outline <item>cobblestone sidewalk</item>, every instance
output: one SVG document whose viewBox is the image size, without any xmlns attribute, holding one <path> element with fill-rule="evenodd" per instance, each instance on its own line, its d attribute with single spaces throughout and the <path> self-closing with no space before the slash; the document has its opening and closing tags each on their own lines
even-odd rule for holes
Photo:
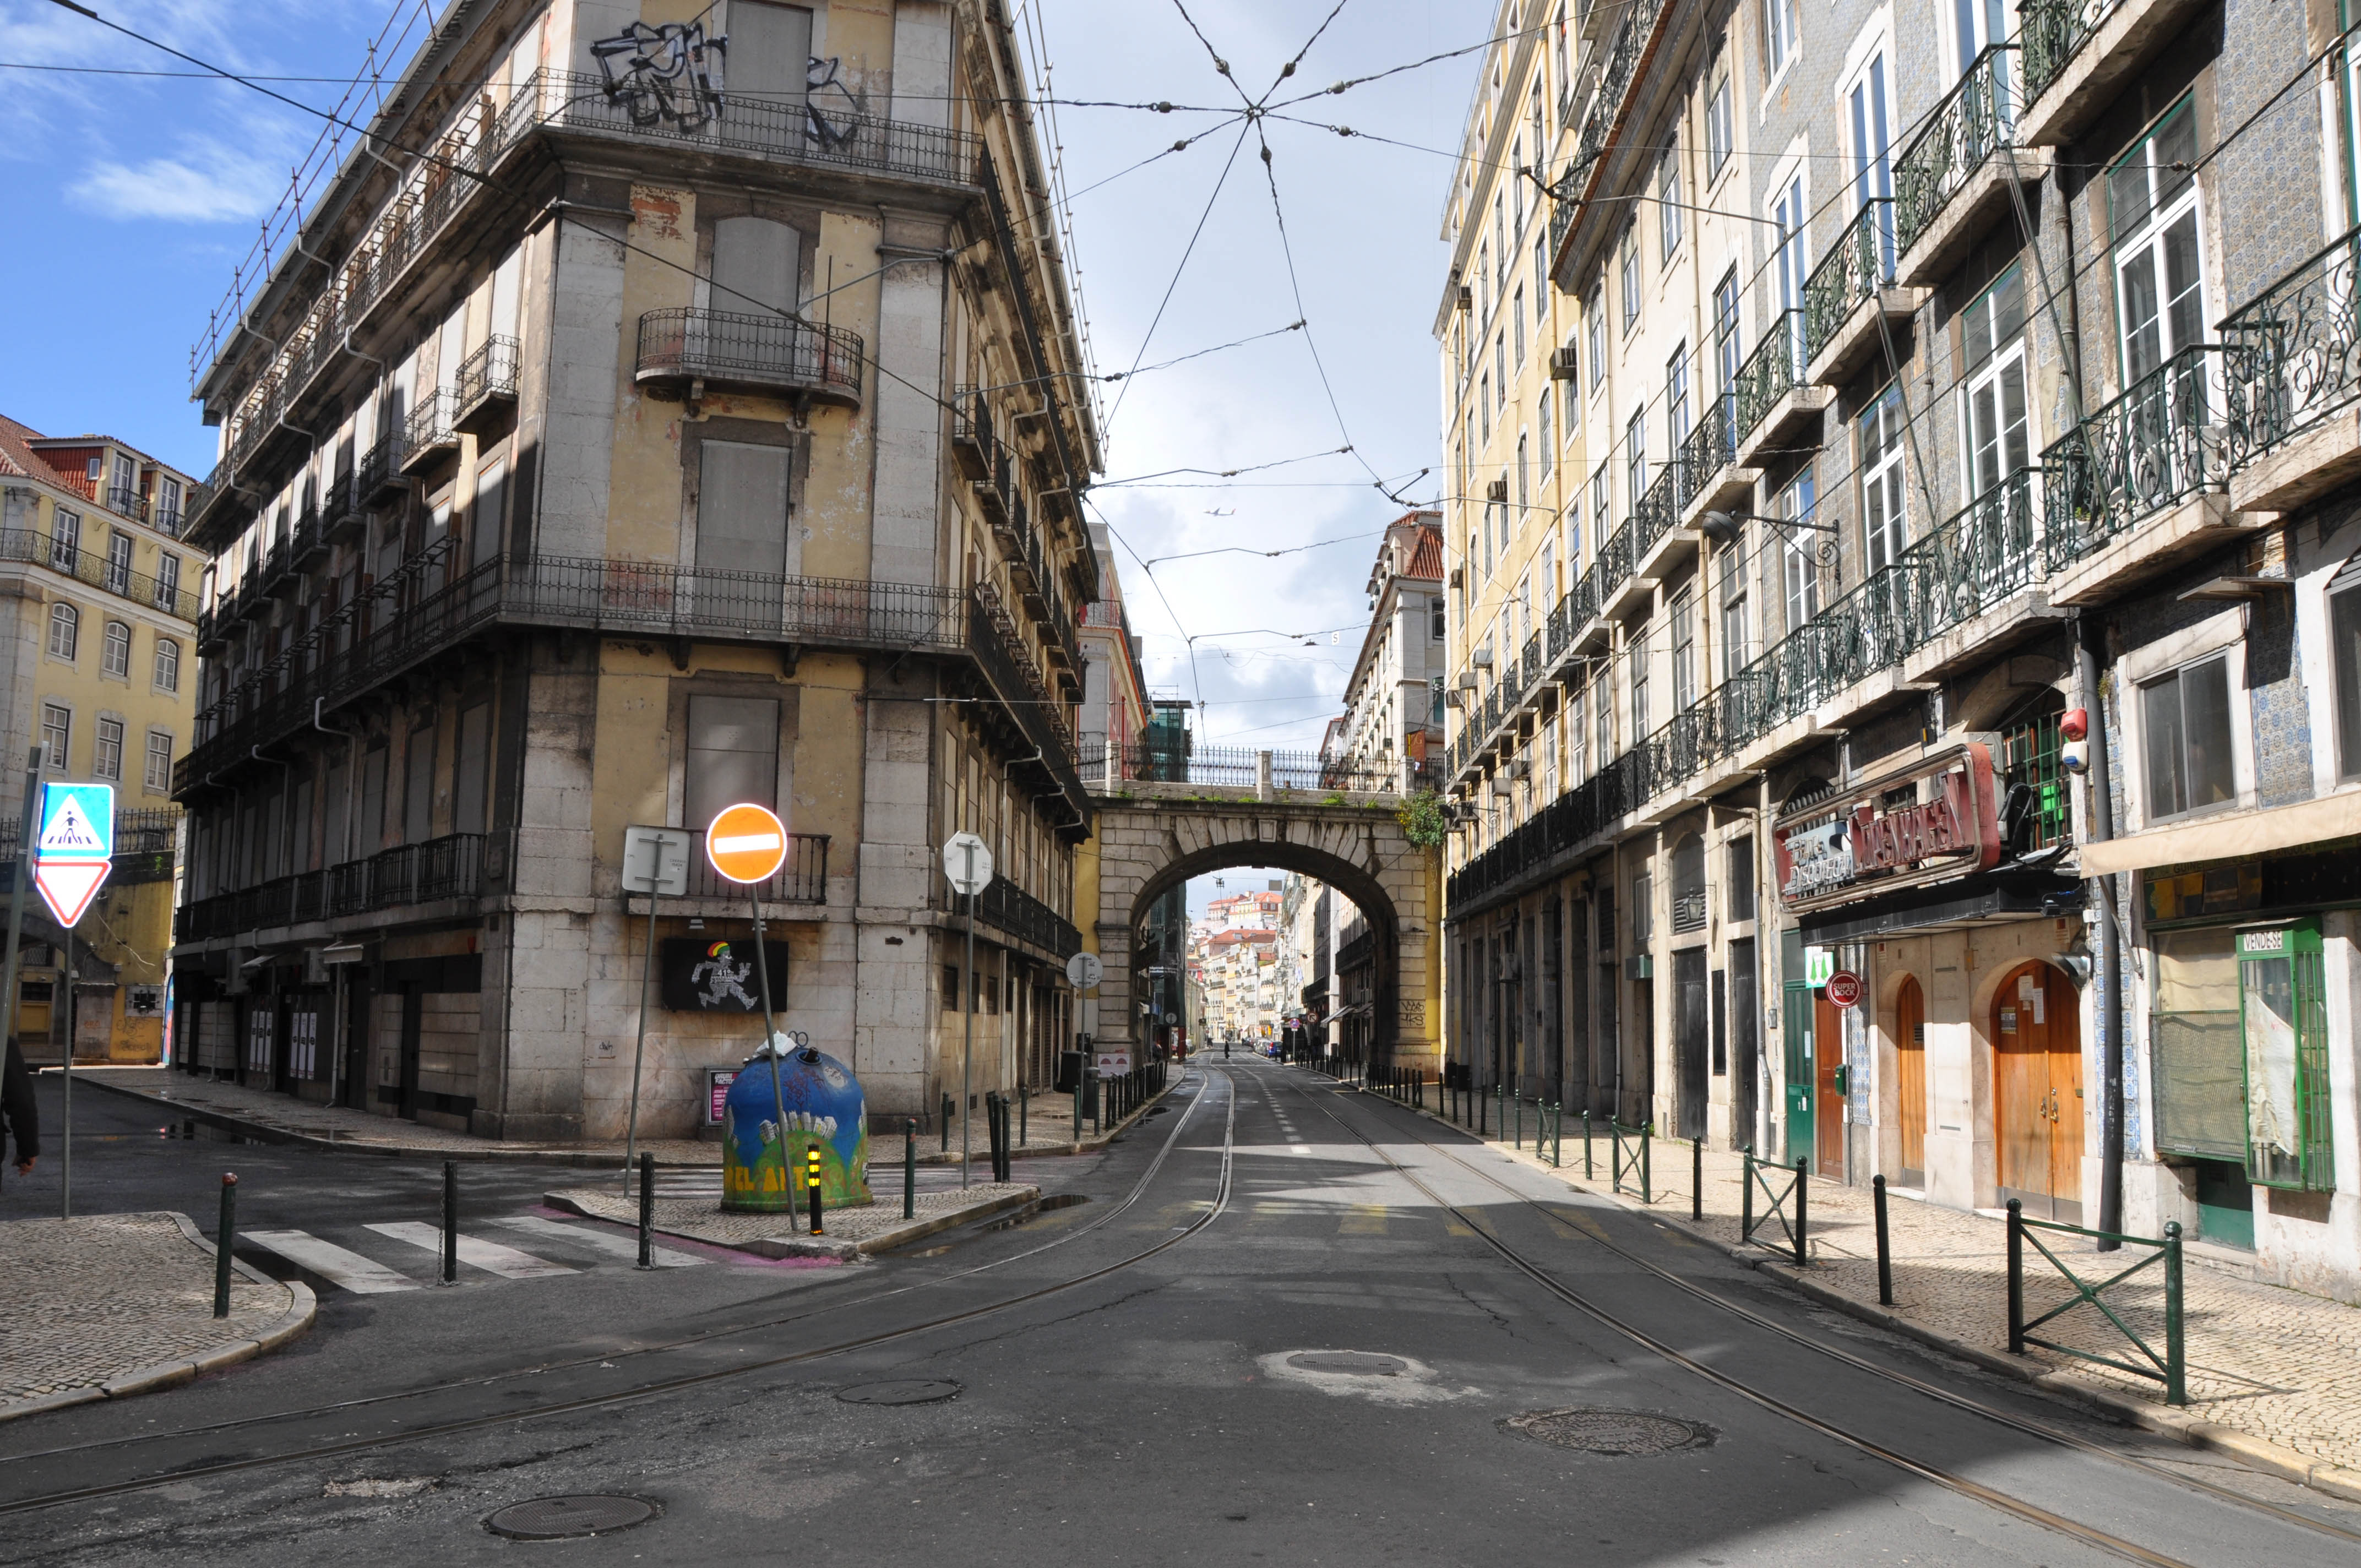
<svg viewBox="0 0 2361 1568">
<path fill-rule="evenodd" d="M 79 1402 L 166 1387 L 270 1349 L 309 1327 L 316 1307 L 309 1288 L 276 1282 L 241 1264 L 233 1275 L 229 1318 L 213 1318 L 214 1255 L 188 1220 L 169 1212 L 0 1223 L 0 1320 L 8 1325 L 0 1341 L 0 1420 Z"/>
<path fill-rule="evenodd" d="M 2344 1473 L 2320 1478 L 2342 1494 L 2361 1497 L 2361 1309 L 2191 1263 L 2184 1266 L 2184 1340 L 2189 1400 L 2184 1415 L 2259 1439 Z M 1888 1201 L 1895 1317 L 1938 1337 L 2004 1356 L 2007 1336 L 2005 1223 L 1999 1219 L 1933 1205 L 1896 1192 Z M 1878 1301 L 1873 1209 L 1871 1190 L 1813 1179 L 1807 1190 L 1807 1268 L 1780 1268 L 1789 1244 L 1777 1218 L 1758 1229 L 1747 1252 L 1762 1256 L 1769 1271 L 1801 1276 L 1820 1288 L 1869 1307 Z M 1691 1147 L 1686 1141 L 1653 1140 L 1649 1212 L 1731 1248 L 1740 1245 L 1743 1166 L 1736 1154 L 1707 1151 L 1701 1184 L 1693 1181 Z M 1567 1127 L 1561 1168 L 1535 1151 L 1530 1121 L 1521 1150 L 1497 1137 L 1490 1145 L 1582 1189 L 1612 1190 L 1611 1146 L 1602 1132 L 1594 1142 L 1592 1177 L 1586 1179 L 1578 1126 Z M 2107 1290 L 2104 1299 L 2160 1355 L 2165 1346 L 2161 1263 Z M 2081 1351 L 2138 1363 L 2140 1355 L 2098 1310 L 2081 1304 L 2044 1328 L 2041 1335 Z M 2162 1405 L 2158 1383 L 2037 1348 L 2031 1357 L 2114 1398 Z M 2081 1239 L 2041 1232 L 2042 1239 L 2085 1281 L 2104 1280 L 2154 1253 L 2140 1247 L 2103 1255 Z M 2027 1243 L 2025 1295 L 2027 1320 L 2073 1299 L 2073 1288 Z M 1793 1175 L 1758 1167 L 1771 1190 L 1756 1187 L 1753 1209 L 1761 1218 Z M 1636 1178 L 1626 1178 L 1621 1197 L 1642 1207 Z M 1701 1186 L 1703 1220 L 1692 1223 L 1692 1191 Z"/>
</svg>

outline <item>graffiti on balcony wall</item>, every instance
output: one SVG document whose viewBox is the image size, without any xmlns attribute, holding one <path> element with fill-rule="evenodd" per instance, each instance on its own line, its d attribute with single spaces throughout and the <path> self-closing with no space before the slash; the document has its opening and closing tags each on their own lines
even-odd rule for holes
<svg viewBox="0 0 2361 1568">
<path fill-rule="evenodd" d="M 840 57 L 807 59 L 807 85 L 809 134 L 814 143 L 823 148 L 840 148 L 851 142 L 858 130 L 860 104 L 852 92 L 840 81 Z"/>
<path fill-rule="evenodd" d="M 633 126 L 650 127 L 665 121 L 684 131 L 699 130 L 721 113 L 727 38 L 707 38 L 701 22 L 653 25 L 635 19 L 625 32 L 590 44 L 609 100 L 623 105 Z"/>
</svg>

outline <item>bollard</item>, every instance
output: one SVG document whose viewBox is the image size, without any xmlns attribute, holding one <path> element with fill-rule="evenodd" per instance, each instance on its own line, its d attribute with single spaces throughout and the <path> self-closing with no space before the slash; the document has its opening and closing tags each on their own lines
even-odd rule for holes
<svg viewBox="0 0 2361 1568">
<path fill-rule="evenodd" d="M 1086 1080 L 1086 1076 L 1078 1076 L 1072 1098 L 1073 1141 L 1079 1146 L 1082 1138 L 1082 1128 L 1083 1096 L 1083 1085 Z"/>
<path fill-rule="evenodd" d="M 1641 1153 L 1642 1193 L 1643 1204 L 1653 1203 L 1652 1168 L 1652 1151 L 1653 1122 L 1643 1123 L 1641 1128 Z"/>
<path fill-rule="evenodd" d="M 182 1128 L 182 1138 L 186 1141 L 194 1141 L 196 1123 L 192 1117 L 184 1119 Z"/>
<path fill-rule="evenodd" d="M 1514 1141 L 1513 1147 L 1521 1150 L 1522 1123 L 1522 1113 L 1523 1106 L 1521 1093 L 1513 1096 L 1515 1103 Z"/>
<path fill-rule="evenodd" d="M 458 1201 L 456 1161 L 445 1161 L 444 1165 L 443 1246 L 442 1284 L 455 1284 L 456 1279 L 458 1225 Z"/>
<path fill-rule="evenodd" d="M 652 1153 L 642 1152 L 639 1157 L 639 1174 L 640 1178 L 637 1268 L 652 1269 L 652 1237 L 654 1203 L 654 1162 Z"/>
<path fill-rule="evenodd" d="M 2178 1407 L 2186 1405 L 2181 1224 L 2177 1221 L 2168 1221 L 2164 1228 L 2165 1302 L 2167 1353 L 2166 1403 Z"/>
<path fill-rule="evenodd" d="M 996 1091 L 987 1091 L 984 1099 L 984 1108 L 986 1115 L 987 1152 L 991 1179 L 996 1182 L 1000 1180 L 999 1108 L 999 1097 Z"/>
<path fill-rule="evenodd" d="M 822 1155 L 816 1146 L 807 1148 L 807 1183 L 809 1205 L 809 1234 L 823 1235 L 821 1180 Z"/>
<path fill-rule="evenodd" d="M 1795 1253 L 1796 1267 L 1801 1268 L 1808 1266 L 1806 1234 L 1807 1171 L 1808 1162 L 1806 1157 L 1798 1157 L 1795 1166 L 1795 1179 L 1794 1186 L 1795 1228 Z"/>
<path fill-rule="evenodd" d="M 1018 1122 L 1017 1146 L 1022 1146 L 1029 1141 L 1028 1121 L 1029 1117 L 1029 1091 L 1021 1080 L 1017 1089 Z"/>
<path fill-rule="evenodd" d="M 2023 1280 L 2022 1201 L 2012 1198 L 2006 1204 L 2006 1307 L 2009 1354 L 2019 1356 L 2025 1354 Z"/>
<path fill-rule="evenodd" d="M 1563 1168 L 1563 1119 L 1564 1106 L 1562 1101 L 1555 1103 L 1552 1119 L 1553 1148 L 1553 1168 Z"/>
<path fill-rule="evenodd" d="M 1754 1179 L 1753 1174 L 1754 1164 L 1750 1146 L 1741 1146 L 1741 1223 L 1740 1241 L 1742 1246 L 1750 1238 L 1752 1228 L 1752 1197 Z"/>
<path fill-rule="evenodd" d="M 235 1201 L 237 1179 L 234 1173 L 224 1173 L 222 1179 L 219 1217 L 217 1227 L 214 1311 L 215 1319 L 227 1318 L 230 1309 L 230 1291 L 235 1236 Z"/>
<path fill-rule="evenodd" d="M 942 1098 L 942 1110 L 940 1128 L 940 1152 L 948 1154 L 949 1124 L 954 1113 L 955 1103 L 952 1097 L 946 1093 Z"/>
<path fill-rule="evenodd" d="M 1583 1112 L 1583 1145 L 1586 1179 L 1593 1179 L 1592 1112 L 1587 1107 Z"/>
<path fill-rule="evenodd" d="M 915 1139 L 918 1125 L 915 1118 L 906 1118 L 906 1142 L 902 1218 L 910 1219 L 915 1217 Z"/>
<path fill-rule="evenodd" d="M 1702 1138 L 1692 1138 L 1692 1221 L 1701 1223 L 1703 1217 L 1702 1201 Z"/>
<path fill-rule="evenodd" d="M 1891 1262 L 1888 1204 L 1885 1178 L 1882 1173 L 1872 1177 L 1872 1190 L 1879 1300 L 1881 1306 L 1894 1306 Z"/>
</svg>

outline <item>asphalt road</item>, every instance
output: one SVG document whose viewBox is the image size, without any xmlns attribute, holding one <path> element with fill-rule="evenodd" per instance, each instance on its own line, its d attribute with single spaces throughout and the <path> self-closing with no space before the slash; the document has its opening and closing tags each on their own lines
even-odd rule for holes
<svg viewBox="0 0 2361 1568">
<path fill-rule="evenodd" d="M 1459 1563 L 1550 1552 L 1591 1563 L 2213 1563 L 2350 1564 L 2361 1545 L 2197 1490 L 2200 1479 L 2361 1531 L 2361 1512 L 2174 1445 L 2097 1425 L 2026 1390 L 1820 1310 L 1642 1216 L 1579 1195 L 1371 1096 L 1245 1057 L 1201 1064 L 1169 1103 L 1098 1158 L 1024 1163 L 1019 1177 L 1091 1201 L 923 1244 L 913 1255 L 847 1268 L 704 1265 L 642 1274 L 617 1264 L 367 1298 L 324 1292 L 320 1329 L 285 1352 L 173 1392 L 0 1427 L 0 1563 L 470 1563 L 525 1551 L 587 1563 L 823 1554 L 833 1563 L 903 1563 L 949 1553 L 980 1563 L 1243 1562 Z M 323 1234 L 401 1201 L 431 1217 L 434 1169 L 335 1155 L 126 1138 L 92 1201 L 148 1208 L 172 1184 L 202 1193 L 233 1155 L 261 1211 Z M 493 1535 L 483 1520 L 510 1503 L 561 1494 L 629 1494 L 660 1507 L 652 1521 L 598 1537 L 532 1546 Z M 1821 1343 L 2149 1464 L 2148 1469 L 2047 1442 L 1814 1351 Z M 1609 1454 L 1547 1442 L 1516 1419 L 1575 1409 L 1640 1413 L 1540 1421 L 1585 1443 L 1678 1440 L 1661 1453 Z M 479 1166 L 467 1174 L 489 1207 L 530 1202 L 548 1173 Z M 884 1384 L 951 1396 L 923 1404 L 857 1402 Z M 1752 1322 L 1642 1266 L 1663 1268 L 1766 1320 Z M 21 1213 L 33 1188 L 10 1181 L 0 1216 Z M 2080 1536 L 2025 1516 L 2026 1505 L 2081 1528 Z"/>
</svg>

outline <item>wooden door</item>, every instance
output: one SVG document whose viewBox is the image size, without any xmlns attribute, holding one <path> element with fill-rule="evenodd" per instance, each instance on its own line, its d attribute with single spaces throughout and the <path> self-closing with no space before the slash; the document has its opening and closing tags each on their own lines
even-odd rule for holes
<svg viewBox="0 0 2361 1568">
<path fill-rule="evenodd" d="M 1845 1095 L 1841 1078 L 1845 1060 L 1839 1012 L 1828 999 L 1824 990 L 1814 991 L 1816 1129 L 1815 1169 L 1817 1174 L 1841 1179 L 1845 1167 Z"/>
<path fill-rule="evenodd" d="M 1993 1000 L 1991 1025 L 1995 1067 L 1994 1113 L 2001 1199 L 2016 1198 L 2034 1216 L 2079 1222 L 2082 1116 L 2081 1067 L 2078 1006 L 2072 986 L 2060 970 L 2037 960 L 2024 965 L 2006 977 Z"/>
<path fill-rule="evenodd" d="M 1894 1026 L 1901 1174 L 1905 1181 L 1924 1181 L 1927 1109 L 1924 1007 L 1923 992 L 1915 977 L 1905 976 L 1897 995 Z"/>
</svg>

